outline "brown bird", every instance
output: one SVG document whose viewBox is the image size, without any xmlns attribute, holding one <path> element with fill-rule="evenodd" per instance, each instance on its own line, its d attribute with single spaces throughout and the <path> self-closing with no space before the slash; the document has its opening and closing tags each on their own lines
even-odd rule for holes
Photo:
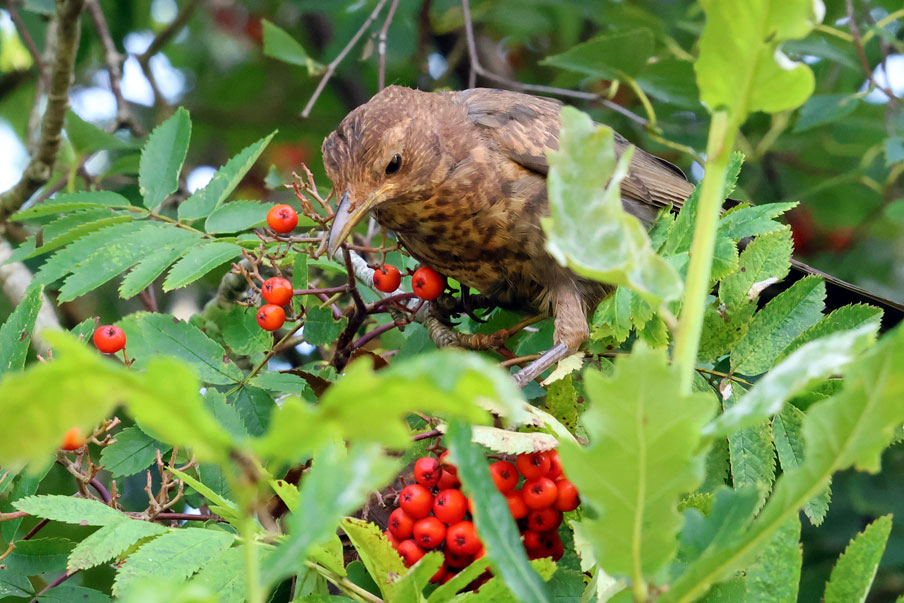
<svg viewBox="0 0 904 603">
<path fill-rule="evenodd" d="M 588 336 L 587 316 L 610 288 L 580 277 L 556 262 L 544 249 L 545 236 L 539 221 L 549 214 L 546 181 L 548 170 L 546 151 L 558 149 L 561 102 L 510 91 L 486 89 L 431 93 L 395 86 L 384 89 L 365 104 L 353 110 L 325 140 L 322 149 L 326 172 L 338 191 L 344 191 L 330 234 L 328 249 L 331 256 L 365 214 L 371 211 L 382 226 L 394 232 L 411 254 L 421 262 L 488 296 L 502 307 L 553 315 L 555 324 L 554 341 L 561 350 L 576 350 Z M 677 167 L 638 148 L 620 190 L 624 208 L 649 226 L 661 208 L 668 206 L 680 207 L 694 189 Z M 615 133 L 615 146 L 618 156 L 630 146 L 628 140 Z"/>
</svg>

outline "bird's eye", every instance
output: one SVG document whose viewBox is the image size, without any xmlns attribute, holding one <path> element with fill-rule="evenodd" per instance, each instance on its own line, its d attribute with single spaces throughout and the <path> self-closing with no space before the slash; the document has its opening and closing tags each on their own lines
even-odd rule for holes
<svg viewBox="0 0 904 603">
<path fill-rule="evenodd" d="M 389 175 L 395 174 L 400 169 L 402 160 L 400 154 L 395 154 L 390 161 L 385 169 L 385 173 Z"/>
</svg>

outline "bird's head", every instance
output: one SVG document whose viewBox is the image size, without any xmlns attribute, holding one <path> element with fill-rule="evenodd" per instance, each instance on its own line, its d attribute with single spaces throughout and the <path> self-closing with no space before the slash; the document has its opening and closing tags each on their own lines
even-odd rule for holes
<svg viewBox="0 0 904 603">
<path fill-rule="evenodd" d="M 325 169 L 340 200 L 329 236 L 328 253 L 332 256 L 354 227 L 370 210 L 379 207 L 387 208 L 393 204 L 419 202 L 430 198 L 448 170 L 449 159 L 444 151 L 441 113 L 449 108 L 439 95 L 391 85 L 379 93 L 367 103 L 353 110 L 324 141 L 322 150 Z"/>
</svg>

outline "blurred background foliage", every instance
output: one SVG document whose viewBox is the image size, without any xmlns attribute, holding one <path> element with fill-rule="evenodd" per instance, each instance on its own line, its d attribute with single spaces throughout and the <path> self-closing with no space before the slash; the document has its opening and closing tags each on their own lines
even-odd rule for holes
<svg viewBox="0 0 904 603">
<path fill-rule="evenodd" d="M 389 4 L 339 66 L 306 120 L 300 117 L 326 66 L 337 56 L 379 3 L 375 0 L 329 1 L 317 0 L 101 0 L 116 50 L 127 55 L 121 87 L 140 136 L 183 105 L 190 110 L 194 130 L 178 200 L 206 183 L 216 167 L 251 142 L 279 129 L 261 161 L 243 182 L 237 198 L 287 201 L 295 197 L 281 185 L 305 161 L 326 190 L 319 152 L 321 142 L 349 110 L 366 101 L 378 89 L 379 35 Z M 747 121 L 737 147 L 747 155 L 737 195 L 758 204 L 799 200 L 802 204 L 789 215 L 798 257 L 828 272 L 896 300 L 904 300 L 904 14 L 900 0 L 827 0 L 825 22 L 807 38 L 785 45 L 785 52 L 810 64 L 817 78 L 814 96 L 799 110 L 773 115 L 757 114 Z M 474 0 L 471 7 L 478 55 L 484 68 L 512 81 L 598 93 L 637 115 L 638 120 L 586 100 L 575 103 L 641 146 L 678 164 L 693 181 L 702 176 L 697 157 L 705 143 L 709 114 L 699 102 L 692 64 L 704 17 L 699 3 L 687 0 Z M 804 522 L 804 569 L 800 600 L 817 601 L 832 564 L 849 539 L 875 517 L 893 509 L 896 520 L 871 600 L 891 600 L 904 589 L 904 451 L 899 444 L 888 451 L 882 475 L 848 474 L 837 477 L 826 525 L 817 531 Z M 387 33 L 386 82 L 429 90 L 468 87 L 470 71 L 460 0 L 399 0 Z M 11 0 L 0 7 L 0 191 L 12 187 L 27 164 L 38 76 L 23 30 L 43 54 L 53 0 Z M 71 116 L 56 172 L 45 191 L 101 187 L 136 194 L 137 153 L 135 147 L 94 153 L 79 140 Z M 85 13 L 71 97 L 73 111 L 83 120 L 110 131 L 118 113 L 99 32 Z M 112 284 L 60 307 L 63 323 L 70 327 L 93 315 L 112 319 L 142 309 L 139 300 L 120 301 Z M 197 285 L 160 298 L 161 309 L 188 318 L 210 297 L 225 267 Z M 264 34 L 269 22 L 299 43 L 291 48 L 296 65 L 264 54 Z M 3 235 L 16 246 L 28 233 L 12 222 Z M 0 296 L 0 323 L 8 313 L 11 301 Z M 149 46 L 163 42 L 161 47 L 142 59 Z M 478 76 L 477 85 L 499 85 Z"/>
</svg>

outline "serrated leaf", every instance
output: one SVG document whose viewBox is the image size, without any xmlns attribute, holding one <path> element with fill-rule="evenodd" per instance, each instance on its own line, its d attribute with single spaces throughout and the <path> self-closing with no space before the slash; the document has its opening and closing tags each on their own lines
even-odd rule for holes
<svg viewBox="0 0 904 603">
<path fill-rule="evenodd" d="M 274 204 L 265 204 L 258 201 L 239 200 L 223 204 L 216 208 L 207 218 L 204 229 L 209 233 L 232 233 L 251 229 L 263 225 L 266 221 L 267 210 Z"/>
<path fill-rule="evenodd" d="M 270 333 L 261 329 L 257 322 L 253 309 L 242 308 L 234 305 L 223 318 L 221 324 L 221 333 L 225 344 L 236 354 L 248 355 L 269 350 L 273 342 L 273 338 Z"/>
<path fill-rule="evenodd" d="M 207 217 L 218 208 L 239 184 L 246 174 L 253 166 L 276 132 L 276 131 L 244 148 L 220 167 L 207 185 L 196 192 L 178 207 L 178 215 L 180 221 L 201 219 Z"/>
<path fill-rule="evenodd" d="M 777 232 L 759 236 L 750 243 L 740 256 L 737 270 L 723 279 L 719 287 L 719 299 L 731 311 L 749 304 L 753 301 L 750 296 L 751 288 L 756 284 L 772 279 L 776 282 L 782 280 L 790 271 L 790 257 L 792 249 L 791 232 L 789 228 L 783 228 Z"/>
<path fill-rule="evenodd" d="M 698 363 L 712 362 L 726 354 L 744 337 L 748 330 L 750 322 L 756 310 L 756 304 L 750 303 L 740 305 L 733 309 L 728 309 L 716 299 L 705 311 L 703 328 L 698 355 Z"/>
<path fill-rule="evenodd" d="M 197 573 L 192 582 L 206 586 L 217 596 L 218 603 L 244 603 L 246 593 L 246 582 L 244 562 L 244 552 L 242 547 L 233 547 L 225 550 Z"/>
<path fill-rule="evenodd" d="M 81 191 L 73 193 L 62 193 L 14 214 L 10 219 L 17 221 L 22 221 L 54 214 L 61 214 L 81 209 L 101 209 L 130 207 L 130 202 L 123 196 L 111 191 Z"/>
<path fill-rule="evenodd" d="M 554 436 L 541 432 L 520 432 L 507 430 L 489 426 L 476 425 L 472 427 L 472 442 L 480 445 L 494 452 L 513 455 L 551 450 L 557 447 L 559 442 Z M 447 429 L 447 425 L 437 425 L 438 430 L 445 433 Z"/>
<path fill-rule="evenodd" d="M 170 315 L 144 312 L 138 312 L 128 316 L 115 324 L 122 328 L 128 337 L 128 354 L 135 359 L 133 366 L 139 369 L 145 367 L 150 360 L 161 354 L 177 357 L 190 365 L 202 380 L 210 384 L 225 385 L 235 383 L 242 379 L 242 371 L 233 363 L 229 361 L 223 348 L 192 324 L 177 319 Z"/>
<path fill-rule="evenodd" d="M 27 353 L 34 329 L 37 316 L 43 302 L 43 286 L 37 285 L 29 288 L 19 303 L 0 328 L 0 378 L 4 373 L 22 370 L 25 365 Z"/>
<path fill-rule="evenodd" d="M 310 76 L 318 75 L 323 72 L 324 66 L 311 58 L 301 44 L 294 39 L 291 35 L 268 20 L 262 18 L 263 34 L 263 51 L 265 55 L 290 64 L 306 67 Z"/>
<path fill-rule="evenodd" d="M 783 224 L 772 219 L 797 206 L 799 202 L 786 202 L 744 207 L 727 212 L 719 221 L 719 234 L 734 240 L 739 240 L 751 236 L 773 233 L 783 228 Z"/>
<path fill-rule="evenodd" d="M 136 426 L 132 426 L 122 430 L 115 435 L 115 442 L 103 448 L 101 452 L 101 462 L 105 470 L 109 471 L 113 477 L 120 477 L 134 474 L 144 470 L 155 461 L 157 451 L 165 455 L 172 447 L 162 443 L 147 435 Z"/>
<path fill-rule="evenodd" d="M 4 559 L 4 564 L 9 570 L 29 576 L 59 571 L 65 568 L 68 555 L 73 549 L 75 543 L 65 538 L 35 538 L 28 540 L 18 540 L 12 554 Z"/>
<path fill-rule="evenodd" d="M 814 276 L 808 276 L 798 281 L 773 299 L 755 315 L 745 336 L 736 345 L 731 354 L 731 366 L 733 371 L 752 376 L 763 373 L 770 368 L 781 351 L 795 338 L 822 318 L 822 312 L 826 293 L 824 281 Z"/>
<path fill-rule="evenodd" d="M 130 236 L 140 231 L 143 227 L 143 222 L 128 221 L 130 222 L 120 223 L 95 230 L 78 239 L 55 253 L 46 261 L 35 275 L 35 282 L 47 285 L 72 272 L 82 260 L 102 249 L 108 241 Z"/>
<path fill-rule="evenodd" d="M 804 443 L 801 431 L 804 418 L 804 413 L 795 406 L 789 404 L 773 419 L 772 428 L 773 436 L 780 463 L 784 472 L 793 471 L 805 461 Z M 831 488 L 827 485 L 826 489 L 804 505 L 803 509 L 812 524 L 816 526 L 822 524 L 828 509 L 831 496 Z"/>
<path fill-rule="evenodd" d="M 574 46 L 562 53 L 548 57 L 540 62 L 543 64 L 570 70 L 604 79 L 619 79 L 632 78 L 638 74 L 654 51 L 654 37 L 650 30 L 641 28 L 613 33 L 601 35 Z"/>
<path fill-rule="evenodd" d="M 326 345 L 335 343 L 339 335 L 344 329 L 347 323 L 347 318 L 344 317 L 338 320 L 334 319 L 330 308 L 322 308 L 314 306 L 308 308 L 305 317 L 305 322 L 303 333 L 305 340 L 312 345 Z"/>
<path fill-rule="evenodd" d="M 5 467 L 0 471 L 0 475 L 6 474 L 0 498 L 0 512 L 7 512 L 14 511 L 13 502 L 22 498 L 35 494 L 40 484 L 50 469 L 50 465 L 46 464 L 41 469 L 16 475 L 10 467 Z M 0 536 L 7 542 L 14 542 L 22 522 L 22 518 L 8 520 L 0 523 Z"/>
<path fill-rule="evenodd" d="M 38 517 L 69 523 L 83 525 L 105 526 L 121 522 L 126 518 L 122 513 L 101 502 L 93 500 L 60 495 L 43 495 L 26 497 L 15 502 L 14 505 L 17 509 Z"/>
<path fill-rule="evenodd" d="M 306 474 L 301 486 L 298 511 L 290 516 L 288 523 L 289 537 L 276 548 L 263 565 L 262 576 L 264 584 L 271 584 L 292 573 L 299 563 L 308 556 L 311 547 L 327 540 L 334 532 L 343 516 L 359 507 L 373 491 L 386 485 L 399 469 L 399 462 L 386 456 L 376 444 L 352 444 L 348 451 L 345 444 L 329 443 L 321 448 L 314 458 L 313 468 Z"/>
<path fill-rule="evenodd" d="M 43 245 L 31 253 L 28 258 L 38 257 L 68 244 L 89 233 L 111 225 L 132 221 L 137 217 L 135 212 L 124 210 L 103 209 L 81 209 L 70 212 L 45 225 L 43 231 Z"/>
<path fill-rule="evenodd" d="M 850 603 L 855 601 L 864 602 L 866 598 L 882 557 L 892 526 L 892 515 L 886 515 L 874 521 L 851 541 L 833 569 L 827 584 L 823 600 L 827 603 Z"/>
<path fill-rule="evenodd" d="M 632 328 L 631 317 L 631 300 L 633 295 L 627 288 L 618 287 L 613 294 L 602 301 L 594 312 L 591 322 L 591 338 L 595 341 L 604 341 L 611 338 L 611 345 L 618 345 L 627 340 Z"/>
<path fill-rule="evenodd" d="M 566 473 L 581 493 L 583 504 L 597 510 L 598 519 L 585 518 L 584 522 L 593 542 L 597 560 L 609 573 L 626 574 L 637 580 L 654 573 L 674 557 L 677 544 L 675 538 L 681 526 L 677 505 L 681 495 L 693 491 L 702 480 L 705 450 L 700 451 L 700 429 L 714 410 L 713 398 L 705 394 L 679 395 L 677 367 L 667 365 L 665 353 L 636 346 L 632 355 L 617 358 L 613 375 L 607 379 L 594 369 L 584 372 L 585 390 L 592 404 L 582 419 L 592 443 L 587 449 L 563 441 L 560 452 Z"/>
<path fill-rule="evenodd" d="M 142 539 L 168 532 L 166 527 L 149 522 L 131 519 L 127 519 L 121 515 L 121 521 L 105 526 L 93 533 L 77 544 L 69 557 L 67 567 L 70 572 L 91 568 L 116 558 Z"/>
<path fill-rule="evenodd" d="M 124 278 L 119 289 L 120 296 L 125 299 L 133 297 L 150 285 L 167 268 L 190 249 L 200 242 L 202 234 L 178 228 L 178 240 L 174 240 L 157 249 L 154 253 L 149 255 L 136 264 Z"/>
<path fill-rule="evenodd" d="M 218 557 L 220 553 L 231 545 L 235 538 L 232 534 L 212 529 L 184 528 L 168 532 L 143 545 L 128 557 L 125 564 L 118 571 L 112 587 L 113 594 L 119 596 L 128 590 L 130 586 L 144 578 L 150 578 L 162 582 L 173 581 L 178 582 L 183 581 L 199 569 Z"/>
<path fill-rule="evenodd" d="M 203 399 L 204 405 L 210 413 L 222 427 L 226 429 L 232 437 L 235 442 L 241 442 L 247 435 L 247 431 L 237 409 L 232 405 L 228 403 L 223 393 L 211 388 L 206 391 Z"/>
<path fill-rule="evenodd" d="M 401 557 L 384 535 L 378 526 L 368 521 L 350 517 L 346 517 L 340 520 L 340 526 L 347 536 L 358 553 L 369 574 L 377 585 L 384 597 L 388 597 L 393 590 L 392 577 L 403 575 L 407 570 Z"/>
<path fill-rule="evenodd" d="M 529 563 L 526 552 L 521 542 L 518 529 L 503 497 L 493 485 L 485 455 L 482 451 L 471 443 L 471 429 L 469 424 L 458 420 L 450 422 L 446 436 L 452 462 L 458 467 L 458 475 L 468 495 L 472 497 L 474 520 L 478 533 L 487 555 L 504 582 L 520 602 L 544 602 L 550 600 L 548 589 Z"/>
<path fill-rule="evenodd" d="M 860 304 L 852 304 L 837 309 L 825 316 L 821 320 L 794 339 L 782 352 L 776 361 L 776 365 L 800 347 L 810 342 L 829 335 L 843 331 L 857 330 L 866 325 L 875 325 L 871 330 L 875 333 L 879 327 L 879 323 L 883 313 L 881 309 L 871 306 Z"/>
<path fill-rule="evenodd" d="M 167 467 L 167 470 L 181 480 L 188 486 L 192 488 L 209 501 L 221 509 L 218 513 L 222 517 L 230 521 L 234 521 L 239 517 L 236 503 L 219 494 L 205 484 L 186 473 L 172 467 Z"/>
<path fill-rule="evenodd" d="M 241 252 L 241 247 L 234 243 L 219 241 L 213 241 L 204 243 L 187 253 L 171 268 L 163 284 L 164 291 L 170 291 L 187 285 L 204 276 L 209 272 L 226 262 L 237 257 Z"/>
<path fill-rule="evenodd" d="M 188 111 L 180 106 L 172 116 L 153 130 L 149 136 L 141 154 L 139 173 L 139 189 L 142 196 L 144 206 L 150 210 L 156 209 L 167 197 L 178 189 L 181 168 L 186 156 L 191 132 L 191 124 Z"/>
<path fill-rule="evenodd" d="M 661 302 L 679 298 L 682 290 L 682 284 L 675 270 L 654 252 L 644 226 L 636 217 L 624 211 L 618 186 L 627 173 L 633 151 L 627 150 L 616 163 L 613 131 L 603 126 L 595 126 L 588 116 L 573 108 L 565 107 L 561 114 L 562 125 L 558 150 L 549 154 L 550 167 L 548 179 L 550 215 L 541 222 L 547 236 L 546 249 L 561 264 L 567 266 L 582 276 L 605 282 L 629 287 L 656 308 Z"/>
<path fill-rule="evenodd" d="M 547 389 L 545 404 L 546 410 L 570 431 L 573 432 L 577 429 L 578 417 L 577 407 L 578 403 L 578 394 L 574 386 L 572 376 L 568 375 L 564 378 L 551 384 Z"/>
<path fill-rule="evenodd" d="M 273 398 L 266 391 L 246 384 L 242 387 L 230 398 L 230 402 L 236 406 L 250 435 L 259 436 L 265 432 L 269 425 L 270 415 L 275 405 Z"/>
<path fill-rule="evenodd" d="M 775 451 L 769 421 L 764 421 L 738 429 L 728 435 L 729 455 L 732 483 L 736 489 L 746 485 L 756 486 L 759 497 L 758 510 L 765 501 L 775 479 Z M 742 403 L 744 394 L 740 384 L 734 384 L 733 390 L 737 393 L 724 401 L 726 409 L 738 404 L 737 397 Z"/>
<path fill-rule="evenodd" d="M 87 155 L 101 150 L 128 149 L 133 147 L 134 145 L 120 139 L 83 119 L 70 109 L 66 113 L 66 120 L 65 127 L 68 138 L 76 154 L 81 155 Z"/>
</svg>

